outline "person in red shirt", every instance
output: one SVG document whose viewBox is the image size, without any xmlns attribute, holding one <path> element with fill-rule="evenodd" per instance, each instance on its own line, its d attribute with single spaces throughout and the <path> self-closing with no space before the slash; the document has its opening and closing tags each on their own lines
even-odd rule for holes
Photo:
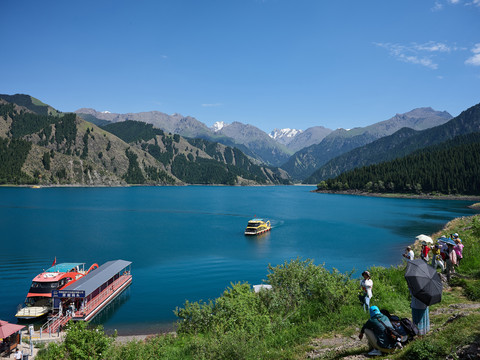
<svg viewBox="0 0 480 360">
<path fill-rule="evenodd" d="M 429 255 L 430 247 L 427 246 L 426 242 L 422 242 L 421 257 L 421 258 L 427 262 L 428 262 L 429 258 Z"/>
</svg>

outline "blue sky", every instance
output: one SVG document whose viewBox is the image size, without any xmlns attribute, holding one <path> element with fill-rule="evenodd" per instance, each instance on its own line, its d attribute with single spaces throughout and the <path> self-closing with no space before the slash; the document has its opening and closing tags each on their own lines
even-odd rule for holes
<svg viewBox="0 0 480 360">
<path fill-rule="evenodd" d="M 44 1 L 0 0 L 0 33 L 2 37 L 0 94 L 27 93 L 64 112 L 86 107 L 120 113 L 158 110 L 169 114 L 178 113 L 195 117 L 209 126 L 217 121 L 250 123 L 268 132 L 274 128 L 306 128 L 319 125 L 331 128 L 365 126 L 418 107 L 430 106 L 437 110 L 446 110 L 455 116 L 467 108 L 480 102 L 480 0 L 242 0 L 74 1 Z"/>
</svg>

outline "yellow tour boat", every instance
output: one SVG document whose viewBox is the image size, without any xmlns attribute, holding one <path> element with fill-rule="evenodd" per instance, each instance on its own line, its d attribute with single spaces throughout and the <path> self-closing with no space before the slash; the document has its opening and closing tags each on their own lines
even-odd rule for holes
<svg viewBox="0 0 480 360">
<path fill-rule="evenodd" d="M 257 218 L 249 220 L 247 226 L 245 230 L 245 235 L 257 235 L 271 230 L 271 225 L 269 220 L 259 219 L 260 218 Z"/>
</svg>

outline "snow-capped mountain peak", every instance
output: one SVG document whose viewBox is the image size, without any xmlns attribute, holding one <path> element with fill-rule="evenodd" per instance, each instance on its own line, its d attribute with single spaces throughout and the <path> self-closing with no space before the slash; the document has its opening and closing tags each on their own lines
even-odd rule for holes
<svg viewBox="0 0 480 360">
<path fill-rule="evenodd" d="M 275 129 L 270 132 L 269 136 L 274 139 L 278 140 L 281 138 L 292 138 L 299 134 L 303 132 L 302 130 L 286 128 L 282 129 Z"/>
<path fill-rule="evenodd" d="M 216 122 L 212 125 L 211 129 L 215 132 L 216 132 L 220 131 L 223 127 L 229 125 L 222 121 L 218 121 L 220 122 Z"/>
</svg>

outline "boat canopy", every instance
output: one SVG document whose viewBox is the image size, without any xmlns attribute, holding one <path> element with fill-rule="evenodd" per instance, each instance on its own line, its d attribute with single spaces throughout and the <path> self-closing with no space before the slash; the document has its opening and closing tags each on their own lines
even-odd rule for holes
<svg viewBox="0 0 480 360">
<path fill-rule="evenodd" d="M 53 266 L 46 270 L 45 272 L 68 272 L 73 269 L 77 267 L 78 266 L 86 264 L 84 263 L 61 263 Z"/>
<path fill-rule="evenodd" d="M 266 221 L 264 219 L 257 218 L 249 220 L 249 222 L 262 222 Z"/>
<path fill-rule="evenodd" d="M 123 260 L 114 260 L 105 263 L 98 268 L 90 271 L 89 273 L 72 284 L 63 289 L 63 291 L 85 291 L 85 296 L 87 296 L 93 292 L 102 285 L 129 266 L 130 266 L 132 262 Z"/>
</svg>

